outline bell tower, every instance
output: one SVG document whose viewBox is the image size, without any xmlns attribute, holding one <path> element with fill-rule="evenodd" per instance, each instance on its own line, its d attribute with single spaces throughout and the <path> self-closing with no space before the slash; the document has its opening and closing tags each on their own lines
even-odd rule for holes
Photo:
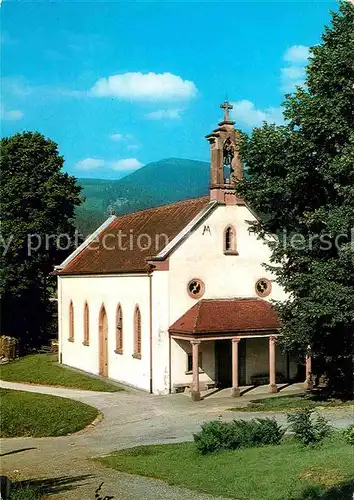
<svg viewBox="0 0 354 500">
<path fill-rule="evenodd" d="M 244 205 L 244 200 L 236 194 L 235 186 L 238 181 L 242 179 L 243 175 L 242 162 L 239 154 L 240 136 L 239 132 L 234 129 L 235 122 L 230 120 L 229 111 L 233 107 L 227 100 L 219 106 L 224 110 L 224 117 L 217 128 L 210 134 L 205 137 L 210 145 L 211 159 L 210 196 L 212 201 L 213 200 L 230 205 Z"/>
</svg>

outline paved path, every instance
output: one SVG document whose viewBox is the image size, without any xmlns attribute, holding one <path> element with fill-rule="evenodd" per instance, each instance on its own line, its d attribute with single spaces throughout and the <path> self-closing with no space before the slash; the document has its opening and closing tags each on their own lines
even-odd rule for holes
<svg viewBox="0 0 354 500">
<path fill-rule="evenodd" d="M 198 431 L 202 422 L 221 417 L 226 420 L 237 418 L 252 419 L 256 413 L 246 412 L 241 413 L 225 411 L 232 406 L 245 405 L 251 399 L 262 396 L 256 391 L 251 391 L 239 399 L 232 399 L 221 392 L 210 396 L 203 401 L 194 403 L 183 394 L 164 396 L 155 396 L 132 389 L 115 393 L 105 393 L 13 383 L 0 381 L 0 387 L 55 395 L 74 399 L 96 406 L 104 415 L 103 420 L 95 426 L 73 435 L 54 438 L 14 438 L 1 440 L 1 467 L 4 474 L 15 477 L 18 469 L 21 478 L 62 478 L 58 489 L 68 487 L 67 491 L 51 498 L 65 499 L 78 498 L 85 500 L 94 498 L 94 489 L 104 480 L 104 495 L 109 494 L 120 500 L 148 500 L 152 499 L 205 500 L 212 497 L 175 487 L 169 487 L 165 483 L 151 479 L 128 475 L 103 467 L 88 459 L 110 453 L 115 450 L 139 445 L 178 442 L 192 439 L 192 434 Z M 352 409 L 322 411 L 332 424 L 339 428 L 345 427 L 354 421 Z M 284 413 L 273 414 L 281 424 L 286 424 L 286 418 Z M 298 387 L 292 386 L 284 390 L 284 394 L 298 391 Z M 265 415 L 257 412 L 257 416 L 273 416 L 268 411 Z"/>
</svg>

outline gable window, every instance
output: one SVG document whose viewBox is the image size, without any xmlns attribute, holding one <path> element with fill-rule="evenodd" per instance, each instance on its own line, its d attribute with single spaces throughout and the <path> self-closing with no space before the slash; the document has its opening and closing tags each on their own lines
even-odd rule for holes
<svg viewBox="0 0 354 500">
<path fill-rule="evenodd" d="M 141 315 L 140 311 L 139 306 L 136 306 L 134 314 L 134 352 L 133 357 L 140 359 L 141 359 Z"/>
<path fill-rule="evenodd" d="M 69 307 L 69 336 L 68 340 L 72 342 L 74 342 L 74 310 L 72 301 L 71 300 Z"/>
<path fill-rule="evenodd" d="M 238 255 L 237 249 L 236 238 L 236 233 L 235 228 L 231 225 L 230 225 L 225 228 L 224 233 L 223 250 L 225 255 Z"/>
<path fill-rule="evenodd" d="M 84 311 L 84 334 L 83 345 L 88 346 L 89 344 L 89 307 L 87 302 L 85 302 Z"/>
<path fill-rule="evenodd" d="M 193 367 L 193 358 L 192 353 L 188 353 L 187 358 L 187 372 L 185 373 L 189 374 L 192 373 Z M 202 352 L 199 352 L 198 355 L 198 362 L 199 372 L 203 372 L 202 359 Z"/>
<path fill-rule="evenodd" d="M 118 354 L 123 354 L 123 322 L 122 309 L 120 304 L 118 304 L 116 314 L 116 347 L 115 352 Z"/>
</svg>

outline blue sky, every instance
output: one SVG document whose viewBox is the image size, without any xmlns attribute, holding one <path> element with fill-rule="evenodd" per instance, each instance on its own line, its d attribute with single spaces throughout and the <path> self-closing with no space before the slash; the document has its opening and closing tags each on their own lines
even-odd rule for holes
<svg viewBox="0 0 354 500">
<path fill-rule="evenodd" d="M 56 141 L 65 159 L 65 170 L 79 177 L 119 178 L 146 163 L 164 158 L 175 157 L 209 160 L 208 145 L 204 136 L 215 128 L 222 115 L 219 106 L 226 94 L 235 107 L 232 112 L 238 126 L 248 132 L 264 119 L 280 123 L 283 95 L 303 80 L 308 47 L 319 42 L 323 26 L 329 22 L 329 9 L 337 10 L 337 3 L 323 1 L 279 2 L 92 2 L 17 2 L 4 0 L 1 7 L 2 35 L 1 40 L 2 114 L 2 136 L 8 136 L 25 130 L 38 131 Z"/>
</svg>

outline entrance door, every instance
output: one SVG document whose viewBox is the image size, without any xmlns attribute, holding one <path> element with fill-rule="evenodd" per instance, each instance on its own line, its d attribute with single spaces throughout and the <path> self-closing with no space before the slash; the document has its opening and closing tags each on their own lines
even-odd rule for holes
<svg viewBox="0 0 354 500">
<path fill-rule="evenodd" d="M 108 376 L 108 324 L 106 311 L 103 305 L 99 316 L 99 375 L 106 377 Z"/>
<path fill-rule="evenodd" d="M 231 340 L 217 340 L 215 344 L 216 380 L 215 381 L 217 387 L 221 388 L 232 387 L 232 347 Z"/>
<path fill-rule="evenodd" d="M 216 373 L 215 382 L 217 387 L 222 388 L 227 388 L 232 386 L 232 341 L 227 339 L 228 340 L 217 340 L 215 343 L 215 357 Z M 238 349 L 238 353 L 239 357 L 238 361 L 239 373 L 238 372 L 239 380 L 239 385 L 245 385 L 245 365 L 246 361 L 245 340 L 244 338 L 239 342 Z"/>
</svg>

